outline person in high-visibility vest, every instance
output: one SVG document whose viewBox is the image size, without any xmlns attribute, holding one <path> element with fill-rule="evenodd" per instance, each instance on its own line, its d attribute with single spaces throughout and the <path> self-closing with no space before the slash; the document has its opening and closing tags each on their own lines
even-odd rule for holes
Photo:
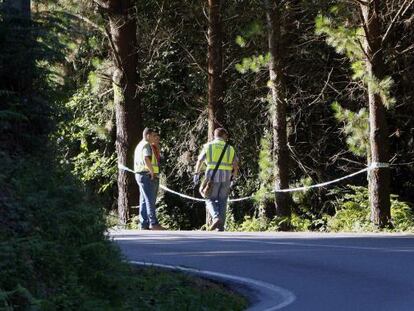
<svg viewBox="0 0 414 311">
<path fill-rule="evenodd" d="M 215 230 L 224 231 L 226 216 L 227 203 L 232 181 L 237 177 L 238 171 L 238 159 L 235 150 L 232 146 L 228 145 L 225 151 L 220 164 L 213 180 L 213 189 L 211 195 L 206 200 L 206 207 L 213 220 L 210 230 Z M 211 179 L 211 177 L 228 138 L 228 132 L 223 128 L 217 128 L 214 132 L 214 140 L 204 145 L 197 162 L 193 179 L 194 184 L 197 185 L 200 178 L 200 172 L 202 164 L 205 163 L 207 167 L 205 178 Z"/>
<path fill-rule="evenodd" d="M 141 230 L 165 230 L 158 222 L 155 208 L 157 193 L 157 188 L 159 169 L 158 159 L 150 144 L 156 143 L 156 136 L 157 134 L 155 130 L 150 128 L 145 128 L 143 132 L 143 138 L 139 143 L 135 149 L 134 158 L 134 168 L 136 180 L 138 184 L 140 192 L 139 214 L 140 226 Z"/>
</svg>

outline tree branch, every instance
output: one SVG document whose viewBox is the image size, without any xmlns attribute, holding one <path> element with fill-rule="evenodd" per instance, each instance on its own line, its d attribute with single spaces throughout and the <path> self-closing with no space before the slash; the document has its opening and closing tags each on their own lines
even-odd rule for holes
<svg viewBox="0 0 414 311">
<path fill-rule="evenodd" d="M 56 11 L 57 13 L 61 13 L 71 17 L 74 18 L 76 18 L 82 21 L 91 26 L 102 33 L 102 34 L 106 35 L 105 29 L 96 23 L 86 17 L 79 14 L 65 11 Z"/>
<path fill-rule="evenodd" d="M 367 52 L 366 50 L 361 41 L 361 40 L 358 39 L 357 41 L 363 53 L 367 59 L 368 60 L 370 61 L 371 59 L 368 54 L 368 50 Z M 369 42 L 367 38 L 366 41 L 369 46 Z"/>
<path fill-rule="evenodd" d="M 113 42 L 111 34 L 107 26 L 104 27 L 105 32 L 110 44 L 112 52 L 113 52 L 115 59 L 116 66 L 123 72 L 123 68 L 122 61 L 119 56 L 116 50 L 114 42 Z M 101 15 L 103 19 L 105 19 L 104 16 L 103 12 L 101 12 Z"/>
<path fill-rule="evenodd" d="M 333 67 L 332 67 L 328 75 L 327 80 L 326 80 L 324 85 L 321 91 L 315 100 L 314 100 L 308 105 L 310 106 L 317 102 L 322 96 L 329 83 L 331 75 L 334 69 Z"/>
<path fill-rule="evenodd" d="M 405 0 L 403 5 L 400 8 L 392 20 L 385 33 L 382 39 L 382 45 L 384 45 L 389 37 L 393 27 L 400 16 L 402 17 L 407 11 L 410 6 L 414 3 L 414 0 L 408 1 L 410 0 Z M 405 8 L 404 5 L 408 2 L 409 2 Z"/>
<path fill-rule="evenodd" d="M 233 20 L 238 18 L 240 15 L 238 14 L 235 15 L 230 17 L 223 20 L 222 22 L 225 23 Z"/>
<path fill-rule="evenodd" d="M 110 2 L 99 0 L 93 0 L 94 3 L 98 5 L 99 8 L 106 10 L 110 10 L 111 8 Z"/>
<path fill-rule="evenodd" d="M 203 71 L 204 73 L 208 74 L 208 71 L 204 68 L 203 68 L 192 54 L 185 46 L 178 42 L 178 43 L 181 47 L 188 55 L 193 61 L 199 69 Z"/>
</svg>

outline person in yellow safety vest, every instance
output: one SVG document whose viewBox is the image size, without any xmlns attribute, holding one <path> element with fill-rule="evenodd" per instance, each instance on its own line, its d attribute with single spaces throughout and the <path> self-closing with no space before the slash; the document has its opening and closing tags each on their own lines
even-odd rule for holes
<svg viewBox="0 0 414 311">
<path fill-rule="evenodd" d="M 222 158 L 222 160 L 214 177 L 213 182 L 213 188 L 211 196 L 206 199 L 206 207 L 213 220 L 210 230 L 224 231 L 226 216 L 227 203 L 232 181 L 237 177 L 238 171 L 238 159 L 235 150 L 232 146 L 228 145 Z M 195 185 L 199 184 L 201 166 L 204 163 L 208 166 L 205 174 L 205 178 L 211 179 L 211 177 L 228 138 L 228 132 L 223 128 L 217 128 L 214 132 L 214 140 L 204 145 L 204 146 L 198 158 L 193 179 Z"/>
<path fill-rule="evenodd" d="M 157 156 L 153 151 L 151 144 L 156 143 L 156 136 L 157 134 L 155 130 L 150 128 L 145 128 L 143 132 L 143 138 L 135 148 L 134 157 L 134 165 L 135 177 L 139 187 L 140 193 L 139 214 L 140 226 L 141 230 L 165 230 L 158 222 L 155 207 L 157 194 L 156 189 L 158 181 L 159 168 Z"/>
</svg>

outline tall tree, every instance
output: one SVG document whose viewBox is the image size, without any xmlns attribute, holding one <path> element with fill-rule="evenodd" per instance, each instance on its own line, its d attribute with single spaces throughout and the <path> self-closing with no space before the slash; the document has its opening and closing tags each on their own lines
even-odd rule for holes
<svg viewBox="0 0 414 311">
<path fill-rule="evenodd" d="M 283 70 L 284 66 L 283 61 L 283 52 L 284 46 L 281 35 L 282 19 L 283 1 L 277 0 L 266 0 L 266 10 L 268 34 L 268 44 L 270 60 L 269 61 L 269 73 L 270 77 L 269 86 L 271 94 L 270 108 L 273 140 L 272 155 L 274 162 L 273 168 L 275 181 L 275 188 L 276 190 L 289 188 L 289 157 L 287 145 L 287 130 L 286 111 L 287 107 L 286 94 L 286 88 L 283 76 Z M 275 198 L 275 210 L 267 208 L 266 215 L 271 218 L 275 215 L 289 217 L 291 213 L 289 202 L 289 195 L 286 193 L 276 193 Z"/>
<path fill-rule="evenodd" d="M 222 23 L 221 0 L 208 0 L 209 11 L 208 28 L 208 137 L 210 142 L 213 138 L 213 133 L 216 128 L 224 126 L 225 113 L 223 101 L 224 95 L 223 63 Z"/>
<path fill-rule="evenodd" d="M 346 54 L 352 64 L 352 69 L 354 74 L 352 78 L 361 81 L 368 94 L 369 117 L 369 131 L 368 162 L 376 164 L 369 173 L 369 192 L 371 211 L 371 219 L 374 224 L 380 227 L 385 227 L 391 225 L 390 191 L 389 151 L 388 130 L 386 114 L 386 108 L 391 106 L 396 100 L 389 95 L 393 80 L 386 76 L 386 67 L 391 63 L 386 63 L 387 57 L 397 48 L 396 41 L 392 47 L 387 44 L 394 30 L 397 23 L 406 12 L 412 7 L 414 0 L 404 0 L 398 1 L 398 5 L 389 5 L 378 0 L 366 1 L 354 0 L 355 7 L 345 4 L 342 8 L 338 6 L 330 10 L 337 19 L 342 21 L 342 25 L 334 26 L 338 24 L 334 19 L 318 16 L 317 21 L 317 32 L 328 34 L 327 42 L 336 48 L 338 52 Z M 388 17 L 392 17 L 388 25 L 386 21 Z"/>
<path fill-rule="evenodd" d="M 138 65 L 137 50 L 137 28 L 134 0 L 111 0 L 101 1 L 95 0 L 99 5 L 109 16 L 109 26 L 108 35 L 114 55 L 115 68 L 113 74 L 113 79 L 114 101 L 116 112 L 116 150 L 118 157 L 118 163 L 126 165 L 128 167 L 133 167 L 134 150 L 139 140 L 142 127 L 142 120 L 140 103 L 140 99 L 138 95 L 137 88 L 139 77 L 137 70 Z M 118 174 L 118 211 L 120 223 L 125 225 L 130 217 L 132 206 L 137 205 L 138 199 L 138 189 L 135 181 L 134 176 L 124 171 L 120 170 Z"/>
<path fill-rule="evenodd" d="M 224 96 L 223 60 L 222 11 L 221 13 L 222 5 L 221 0 L 208 0 L 208 7 L 209 11 L 208 20 L 208 140 L 212 142 L 214 135 L 214 130 L 219 127 L 224 127 L 225 112 L 223 100 Z M 206 221 L 207 227 L 212 221 L 211 216 L 206 208 Z"/>
<path fill-rule="evenodd" d="M 11 59 L 15 60 L 20 54 L 22 64 L 19 68 L 17 88 L 19 92 L 25 94 L 25 96 L 30 97 L 32 92 L 33 69 L 34 65 L 33 52 L 32 32 L 31 17 L 31 0 L 7 0 L 3 3 L 0 3 L 0 7 L 5 13 L 5 19 L 13 24 L 15 28 L 14 31 L 14 35 L 19 38 L 26 47 L 27 48 L 20 51 L 13 51 L 18 55 L 13 55 Z"/>
<path fill-rule="evenodd" d="M 369 134 L 370 148 L 370 160 L 375 163 L 389 163 L 389 153 L 388 130 L 386 116 L 386 108 L 382 98 L 378 91 L 375 90 L 375 81 L 382 81 L 385 76 L 385 67 L 382 43 L 382 39 L 383 35 L 382 31 L 383 27 L 380 17 L 380 0 L 372 0 L 374 1 L 360 2 L 361 17 L 365 34 L 364 38 L 365 62 L 368 78 L 373 81 L 368 85 L 369 124 L 370 130 Z M 391 219 L 390 202 L 390 169 L 382 166 L 369 171 L 369 191 L 371 211 L 371 219 L 373 223 L 381 227 L 389 225 Z"/>
</svg>

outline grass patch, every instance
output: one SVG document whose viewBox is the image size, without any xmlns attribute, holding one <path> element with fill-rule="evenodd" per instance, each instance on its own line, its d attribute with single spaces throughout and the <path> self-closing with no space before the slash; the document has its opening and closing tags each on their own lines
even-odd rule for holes
<svg viewBox="0 0 414 311">
<path fill-rule="evenodd" d="M 248 304 L 246 299 L 225 286 L 205 279 L 178 272 L 169 271 L 153 268 L 140 268 L 132 267 L 132 280 L 133 284 L 130 288 L 132 296 L 129 304 L 132 310 L 163 310 L 167 311 L 174 310 L 242 310 L 246 309 Z"/>
</svg>

